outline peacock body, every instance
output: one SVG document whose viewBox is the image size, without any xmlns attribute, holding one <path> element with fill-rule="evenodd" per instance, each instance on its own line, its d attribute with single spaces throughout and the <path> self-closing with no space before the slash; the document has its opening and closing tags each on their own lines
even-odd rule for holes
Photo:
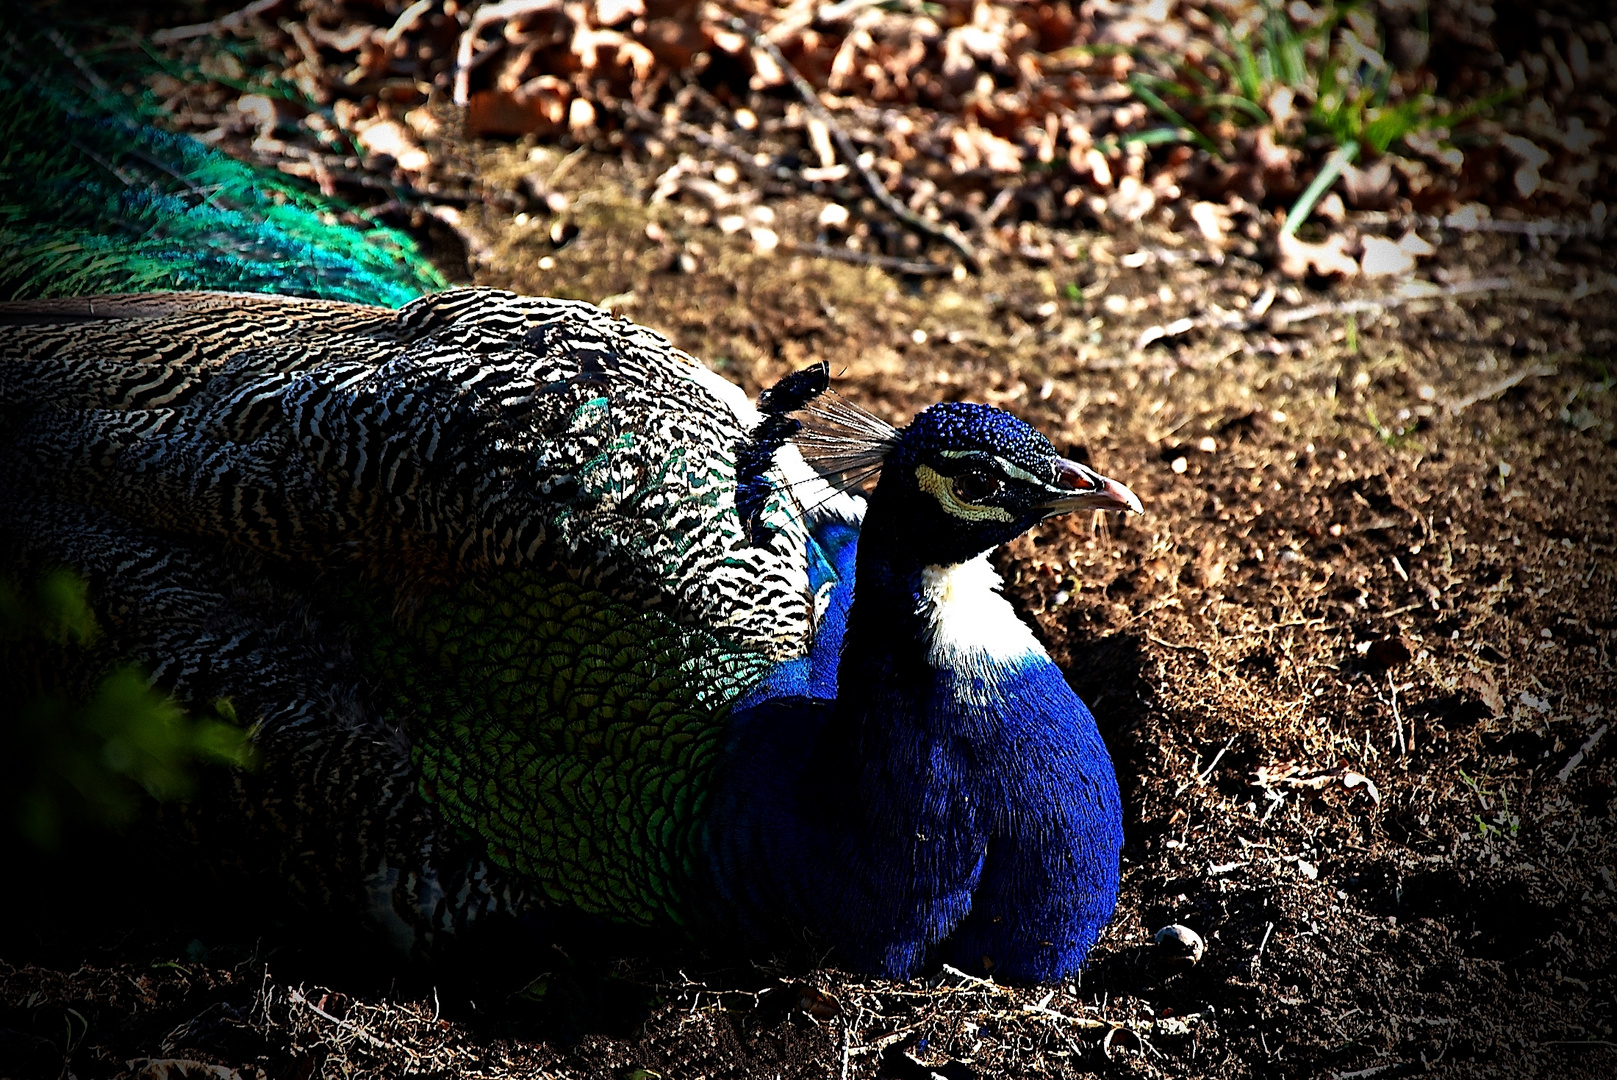
<svg viewBox="0 0 1617 1080">
<path fill-rule="evenodd" d="M 0 567 L 18 581 L 65 565 L 84 577 L 103 636 L 60 660 L 63 684 L 82 687 L 113 663 L 134 661 L 188 709 L 223 702 L 251 728 L 261 767 L 217 775 L 191 811 L 229 837 L 245 869 L 283 881 L 306 907 L 356 914 L 407 951 L 435 954 L 482 927 L 559 911 L 765 946 L 810 935 L 852 967 L 903 976 L 938 958 L 1021 980 L 1057 978 L 1077 968 L 1115 906 L 1122 816 L 1111 764 L 1089 712 L 1003 597 L 986 554 L 1050 515 L 1084 508 L 1139 509 L 1128 489 L 1062 457 L 1028 425 L 985 405 L 937 404 L 897 431 L 835 399 L 820 371 L 799 372 L 758 404 L 655 333 L 585 304 L 473 288 L 430 292 L 394 310 L 382 290 L 338 299 L 202 291 L 15 301 L 0 312 Z M 880 471 L 867 499 L 838 482 Z M 400 260 L 398 288 L 420 277 Z"/>
</svg>

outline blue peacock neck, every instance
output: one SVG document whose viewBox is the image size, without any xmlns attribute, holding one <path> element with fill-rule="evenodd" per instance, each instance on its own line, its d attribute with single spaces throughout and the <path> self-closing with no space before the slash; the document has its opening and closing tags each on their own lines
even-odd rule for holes
<svg viewBox="0 0 1617 1080">
<path fill-rule="evenodd" d="M 1078 964 L 1115 904 L 1121 813 L 1111 764 L 1089 713 L 997 589 L 998 581 L 984 554 L 952 565 L 926 565 L 911 557 L 903 531 L 885 521 L 878 497 L 859 532 L 854 592 L 841 639 L 832 699 L 782 695 L 740 710 L 737 727 L 752 736 L 733 747 L 732 783 L 754 784 L 751 794 L 729 800 L 750 853 L 734 866 L 763 863 L 779 887 L 760 897 L 839 943 L 853 964 L 897 974 L 915 970 L 942 952 L 969 969 L 1033 979 L 1060 977 Z"/>
</svg>

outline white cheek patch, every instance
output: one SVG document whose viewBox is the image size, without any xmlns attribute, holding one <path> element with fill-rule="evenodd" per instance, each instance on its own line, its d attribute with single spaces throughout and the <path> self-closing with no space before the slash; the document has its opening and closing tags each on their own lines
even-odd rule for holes
<svg viewBox="0 0 1617 1080">
<path fill-rule="evenodd" d="M 1003 581 L 990 565 L 987 553 L 963 563 L 946 566 L 929 566 L 923 570 L 918 612 L 924 620 L 929 662 L 936 668 L 948 668 L 992 683 L 998 673 L 1019 667 L 1026 658 L 1046 655 L 1031 629 L 1017 617 L 1010 604 L 998 593 Z"/>
<path fill-rule="evenodd" d="M 981 521 L 988 520 L 1008 523 L 1014 520 L 1009 512 L 999 507 L 967 503 L 962 501 L 956 496 L 951 479 L 940 474 L 925 465 L 920 465 L 914 470 L 918 486 L 936 498 L 945 511 L 958 518 L 969 521 Z"/>
</svg>

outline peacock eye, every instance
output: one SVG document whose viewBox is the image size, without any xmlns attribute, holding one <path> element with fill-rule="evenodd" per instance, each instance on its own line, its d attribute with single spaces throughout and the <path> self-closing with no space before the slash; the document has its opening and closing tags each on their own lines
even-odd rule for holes
<svg viewBox="0 0 1617 1080">
<path fill-rule="evenodd" d="M 954 492 L 958 498 L 971 503 L 979 503 L 995 494 L 1003 485 L 1000 479 L 980 471 L 969 471 L 957 477 L 954 482 Z"/>
</svg>

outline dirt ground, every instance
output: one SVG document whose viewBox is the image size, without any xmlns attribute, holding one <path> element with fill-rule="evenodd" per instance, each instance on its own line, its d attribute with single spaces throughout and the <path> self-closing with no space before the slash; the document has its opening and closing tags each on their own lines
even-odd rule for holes
<svg viewBox="0 0 1617 1080">
<path fill-rule="evenodd" d="M 1083 977 L 1061 986 L 1003 987 L 944 969 L 905 983 L 867 979 L 787 957 L 726 969 L 694 953 L 647 949 L 508 972 L 493 995 L 367 964 L 301 928 L 242 916 L 254 890 L 223 896 L 176 868 L 106 852 L 107 862 L 69 864 L 16 853 L 0 928 L 0 1077 L 317 1077 L 478 1076 L 655 1078 L 1100 1076 L 1393 1078 L 1407 1075 L 1589 1077 L 1617 1076 L 1617 859 L 1612 704 L 1617 698 L 1617 258 L 1600 230 L 1352 214 L 1349 228 L 1397 239 L 1412 222 L 1435 251 L 1411 274 L 1333 282 L 1279 273 L 1272 228 L 1217 244 L 1161 213 L 1108 232 L 1042 229 L 1034 256 L 994 259 L 980 277 L 910 277 L 759 245 L 686 196 L 647 202 L 672 157 L 453 140 L 433 148 L 492 186 L 560 196 L 470 205 L 431 224 L 439 263 L 461 281 L 592 300 L 654 328 L 754 393 L 788 371 L 827 359 L 845 396 L 898 423 L 937 399 L 988 400 L 1029 419 L 1068 453 L 1131 485 L 1148 510 L 1141 519 L 1058 519 L 999 555 L 1008 590 L 1095 713 L 1116 763 L 1125 803 L 1124 895 Z M 803 194 L 769 199 L 778 236 L 814 237 L 824 201 Z M 1153 938 L 1173 923 L 1199 934 L 1206 953 L 1192 965 Z"/>
<path fill-rule="evenodd" d="M 1206 251 L 1174 231 L 1071 236 L 1070 256 L 961 281 L 897 279 L 879 270 L 779 254 L 683 225 L 678 205 L 643 206 L 648 169 L 602 156 L 576 161 L 558 186 L 572 194 L 566 230 L 485 210 L 466 229 L 487 242 L 474 276 L 480 283 L 601 301 L 670 337 L 752 391 L 802 364 L 829 359 L 847 396 L 897 422 L 935 399 L 991 400 L 1031 420 L 1069 452 L 1128 482 L 1148 507 L 1143 519 L 1057 520 L 999 556 L 1011 592 L 1095 712 L 1115 759 L 1127 809 L 1123 901 L 1082 979 L 1060 987 L 1000 988 L 945 971 L 903 984 L 857 978 L 831 969 L 673 970 L 657 955 L 618 961 L 611 981 L 637 991 L 561 1038 L 535 1036 L 533 1001 L 435 1003 L 430 987 L 345 976 L 249 931 L 202 941 L 150 894 L 186 888 L 153 866 L 113 891 L 139 897 L 89 930 L 35 899 L 7 925 L 0 969 L 0 1075 L 201 1076 L 201 1066 L 126 1064 L 141 1058 L 210 1062 L 247 1076 L 484 1075 L 641 1077 L 1117 1075 L 1154 1076 L 1609 1076 L 1616 1067 L 1611 753 L 1616 620 L 1612 256 L 1595 242 L 1435 230 L 1434 281 L 1501 283 L 1487 291 L 1408 299 L 1409 289 L 1289 285 L 1254 257 Z M 1176 967 L 1152 934 L 1178 922 L 1206 941 L 1200 964 Z M 552 152 L 481 148 L 490 173 Z M 1223 311 L 1229 322 L 1164 335 L 1147 330 Z"/>
</svg>

